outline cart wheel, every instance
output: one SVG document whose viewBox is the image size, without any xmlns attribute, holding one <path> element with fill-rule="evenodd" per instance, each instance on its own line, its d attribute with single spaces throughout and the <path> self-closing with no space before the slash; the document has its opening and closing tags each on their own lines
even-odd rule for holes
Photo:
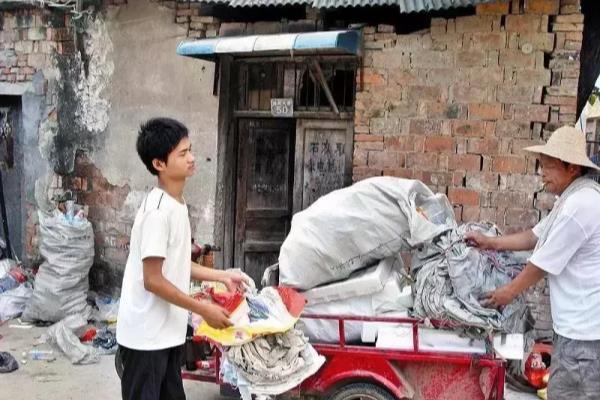
<svg viewBox="0 0 600 400">
<path fill-rule="evenodd" d="M 123 369 L 124 369 L 121 354 L 121 349 L 119 345 L 115 354 L 115 369 L 119 379 L 122 379 Z"/>
<path fill-rule="evenodd" d="M 344 386 L 338 389 L 330 396 L 328 400 L 397 400 L 389 392 L 377 385 L 369 383 L 352 383 Z"/>
</svg>

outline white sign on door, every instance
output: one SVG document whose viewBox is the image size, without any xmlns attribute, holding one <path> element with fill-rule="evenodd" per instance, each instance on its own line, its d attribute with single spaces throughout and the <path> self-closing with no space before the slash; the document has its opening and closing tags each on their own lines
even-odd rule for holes
<svg viewBox="0 0 600 400">
<path fill-rule="evenodd" d="M 293 98 L 271 98 L 271 115 L 278 117 L 293 117 Z"/>
</svg>

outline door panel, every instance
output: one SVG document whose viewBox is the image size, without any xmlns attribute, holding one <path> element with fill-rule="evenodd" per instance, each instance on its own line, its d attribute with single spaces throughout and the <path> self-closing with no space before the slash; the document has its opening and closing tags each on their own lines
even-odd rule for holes
<svg viewBox="0 0 600 400">
<path fill-rule="evenodd" d="M 238 174 L 236 196 L 235 266 L 241 268 L 259 284 L 265 268 L 277 261 L 279 249 L 289 230 L 292 211 L 293 169 L 293 146 L 295 135 L 295 128 L 293 120 L 264 119 L 239 119 Z"/>
<path fill-rule="evenodd" d="M 334 190 L 351 185 L 353 133 L 353 121 L 339 120 L 298 120 L 296 136 L 296 151 L 295 158 L 296 162 L 295 175 L 294 204 L 294 212 L 301 211 L 309 206 L 320 197 Z"/>
</svg>

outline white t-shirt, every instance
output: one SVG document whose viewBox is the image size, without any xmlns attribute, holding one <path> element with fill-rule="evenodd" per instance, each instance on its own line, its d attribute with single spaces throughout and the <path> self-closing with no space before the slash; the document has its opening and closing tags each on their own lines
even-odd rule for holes
<svg viewBox="0 0 600 400">
<path fill-rule="evenodd" d="M 126 347 L 139 350 L 158 350 L 178 346 L 185 342 L 188 317 L 187 310 L 171 304 L 145 289 L 143 277 L 143 259 L 150 257 L 164 258 L 162 270 L 164 277 L 183 292 L 188 294 L 191 277 L 191 233 L 187 206 L 182 204 L 160 189 L 154 188 L 143 201 L 137 213 L 132 230 L 130 242 L 130 250 L 124 274 L 117 324 L 117 342 Z"/>
<path fill-rule="evenodd" d="M 556 333 L 564 337 L 577 340 L 600 340 L 600 193 L 590 188 L 585 188 L 576 192 L 566 199 L 565 203 L 558 215 L 544 245 L 531 255 L 530 262 L 548 273 L 551 307 L 554 329 Z M 545 220 L 542 220 L 533 230 L 534 234 L 539 237 Z"/>
</svg>

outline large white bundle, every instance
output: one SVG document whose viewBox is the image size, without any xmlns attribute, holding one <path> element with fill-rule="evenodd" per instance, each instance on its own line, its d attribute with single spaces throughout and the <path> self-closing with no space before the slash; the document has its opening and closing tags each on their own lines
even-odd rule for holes
<svg viewBox="0 0 600 400">
<path fill-rule="evenodd" d="M 91 223 L 85 218 L 77 218 L 73 221 L 67 221 L 62 214 L 56 212 L 50 216 L 39 213 L 40 225 L 40 252 L 46 260 L 40 267 L 35 279 L 34 292 L 22 316 L 27 321 L 38 320 L 56 322 L 70 315 L 78 314 L 86 318 L 90 317 L 91 308 L 87 303 L 88 285 L 88 275 L 94 259 L 94 237 Z"/>
<path fill-rule="evenodd" d="M 389 313 L 405 312 L 412 304 L 412 297 L 410 293 L 410 286 L 405 286 L 405 281 L 399 272 L 394 271 L 382 290 L 371 294 L 324 303 L 316 304 L 306 304 L 303 314 L 313 314 L 339 316 L 341 315 L 373 317 L 378 316 L 384 316 Z M 312 341 L 334 343 L 339 341 L 338 320 L 328 320 L 304 318 L 299 321 L 298 326 Z M 346 321 L 345 326 L 345 340 L 351 342 L 360 340 L 363 328 L 363 322 L 357 321 Z"/>
<path fill-rule="evenodd" d="M 449 224 L 454 224 L 454 216 L 447 200 L 443 195 L 436 195 L 420 181 L 388 177 L 377 177 L 365 180 L 323 196 L 307 209 L 294 215 L 290 232 L 282 246 L 279 257 L 280 284 L 306 290 L 322 284 L 345 279 L 353 272 L 360 269 L 431 239 L 447 229 Z M 418 209 L 423 207 L 431 211 L 430 220 L 443 223 L 431 223 Z"/>
</svg>

